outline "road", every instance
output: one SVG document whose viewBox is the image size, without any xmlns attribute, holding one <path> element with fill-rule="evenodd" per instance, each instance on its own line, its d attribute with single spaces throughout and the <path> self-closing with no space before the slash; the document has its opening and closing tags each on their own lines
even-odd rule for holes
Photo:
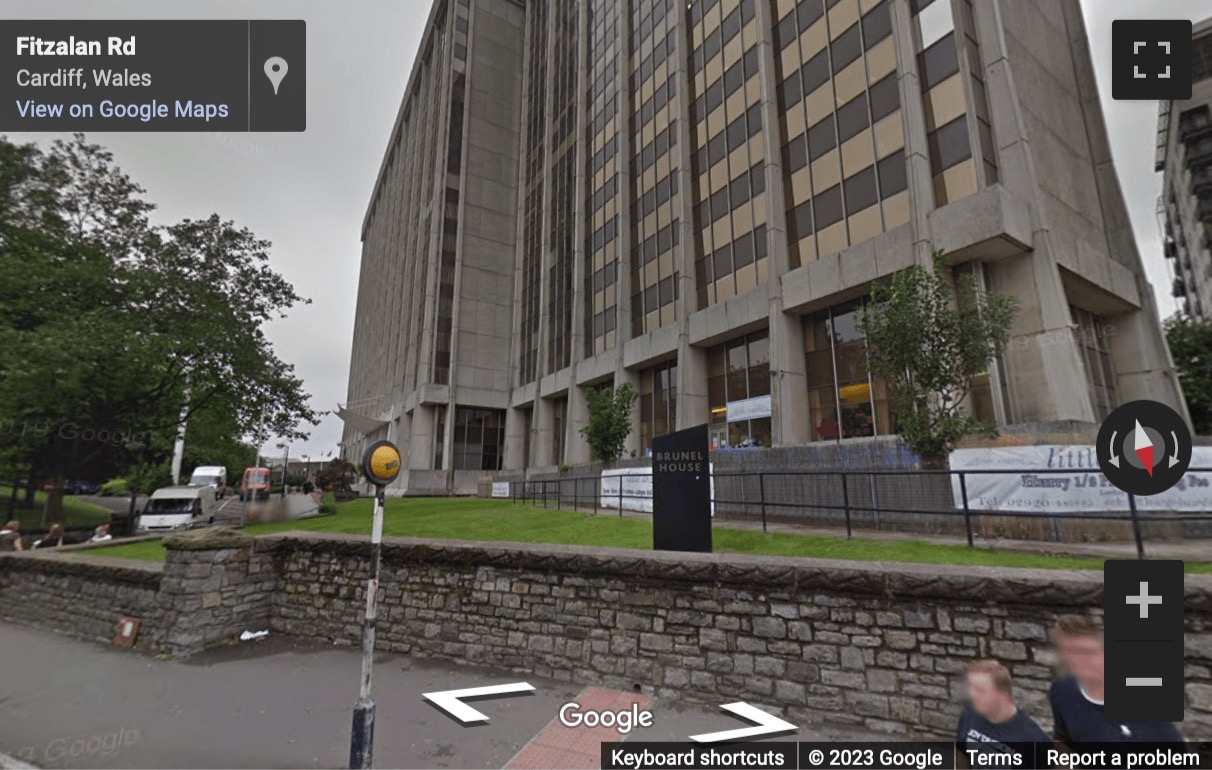
<svg viewBox="0 0 1212 770">
<path fill-rule="evenodd" d="M 216 649 L 182 662 L 157 659 L 22 626 L 0 623 L 0 715 L 0 751 L 42 767 L 153 768 L 299 768 L 348 766 L 351 716 L 359 681 L 360 651 L 277 637 Z M 708 704 L 652 700 L 638 694 L 595 688 L 591 682 L 569 683 L 385 653 L 378 655 L 373 677 L 377 721 L 374 760 L 377 767 L 414 768 L 556 768 L 599 767 L 599 743 L 621 739 L 612 728 L 567 728 L 555 719 L 562 705 L 576 700 L 585 708 L 625 709 L 633 702 L 653 712 L 653 726 L 628 733 L 626 740 L 683 741 L 691 734 L 728 730 L 749 725 Z M 472 701 L 472 705 L 490 717 L 489 722 L 465 727 L 420 697 L 422 693 L 525 681 L 537 688 L 533 695 Z M 803 728 L 782 740 L 858 740 L 869 736 Z"/>
</svg>

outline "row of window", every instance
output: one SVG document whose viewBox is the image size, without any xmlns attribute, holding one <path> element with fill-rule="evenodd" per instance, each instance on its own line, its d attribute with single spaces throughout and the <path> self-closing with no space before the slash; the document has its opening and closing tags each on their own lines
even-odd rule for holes
<svg viewBox="0 0 1212 770">
<path fill-rule="evenodd" d="M 847 215 L 862 211 L 883 199 L 887 199 L 907 189 L 906 164 L 903 149 L 893 154 L 836 185 L 815 195 L 810 199 L 794 207 L 788 214 L 788 226 L 789 240 L 793 242 L 839 222 Z"/>
<path fill-rule="evenodd" d="M 706 35 L 702 43 L 693 50 L 691 57 L 691 75 L 697 75 L 707 63 L 717 57 L 726 45 L 740 33 L 742 28 L 755 17 L 755 0 L 742 0 L 738 7 L 726 16 L 718 27 Z M 700 19 L 695 19 L 692 12 L 691 25 L 700 23 Z"/>
</svg>

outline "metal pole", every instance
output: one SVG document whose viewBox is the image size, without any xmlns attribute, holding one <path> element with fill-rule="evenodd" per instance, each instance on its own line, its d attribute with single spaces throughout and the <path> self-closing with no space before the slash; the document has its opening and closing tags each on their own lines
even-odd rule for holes
<svg viewBox="0 0 1212 770">
<path fill-rule="evenodd" d="M 1145 560 L 1145 554 L 1140 520 L 1138 515 L 1138 511 L 1134 494 L 1129 493 L 1128 497 L 1137 551 L 1138 555 L 1138 559 Z"/>
<path fill-rule="evenodd" d="M 974 539 L 970 513 L 970 508 L 966 485 L 966 476 L 964 472 L 960 471 L 959 476 L 961 491 L 964 518 L 966 531 L 967 541 L 969 547 L 974 547 Z"/>
<path fill-rule="evenodd" d="M 372 760 L 375 713 L 375 704 L 371 697 L 372 670 L 376 636 L 377 596 L 380 574 L 382 532 L 383 528 L 384 486 L 376 484 L 376 490 L 371 540 L 370 574 L 368 579 L 365 618 L 363 627 L 362 664 L 360 695 L 353 711 L 350 754 L 350 770 L 363 770 L 372 767 Z"/>
<path fill-rule="evenodd" d="M 848 489 L 848 478 L 846 472 L 840 474 L 842 485 L 844 510 L 847 535 L 848 540 L 852 537 L 852 529 L 851 514 Z"/>
<path fill-rule="evenodd" d="M 627 475 L 622 473 L 618 478 L 619 482 L 618 491 L 618 499 L 619 517 L 623 518 L 623 482 Z"/>
<path fill-rule="evenodd" d="M 767 533 L 767 516 L 766 503 L 764 489 L 764 478 L 765 474 L 759 472 L 759 494 L 761 510 L 762 528 L 763 533 Z"/>
</svg>

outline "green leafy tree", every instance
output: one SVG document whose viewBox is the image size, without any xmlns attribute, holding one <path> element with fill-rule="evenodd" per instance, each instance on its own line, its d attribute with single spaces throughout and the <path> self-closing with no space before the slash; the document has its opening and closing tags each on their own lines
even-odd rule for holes
<svg viewBox="0 0 1212 770">
<path fill-rule="evenodd" d="M 941 252 L 936 252 L 931 269 L 919 264 L 896 273 L 888 284 L 873 284 L 870 301 L 859 315 L 859 328 L 865 334 L 869 368 L 874 375 L 883 379 L 888 387 L 896 424 L 903 439 L 921 457 L 926 467 L 943 468 L 954 445 L 966 435 L 996 436 L 996 426 L 982 422 L 966 412 L 963 405 L 974 378 L 988 371 L 991 362 L 1003 352 L 1018 305 L 1013 297 L 979 291 L 971 274 L 954 277 Z"/>
<path fill-rule="evenodd" d="M 335 458 L 327 463 L 324 468 L 316 473 L 316 482 L 322 490 L 333 492 L 346 492 L 351 490 L 359 475 L 359 470 L 354 464 L 340 458 Z"/>
<path fill-rule="evenodd" d="M 262 327 L 304 300 L 268 264 L 269 243 L 217 215 L 163 226 L 150 222 L 154 207 L 141 187 L 116 167 L 109 152 L 78 135 L 44 150 L 0 139 L 0 425 L 13 426 L 0 444 L 0 464 L 31 468 L 31 477 L 61 476 L 71 471 L 66 460 L 105 452 L 134 462 L 120 441 L 86 441 L 85 435 L 138 435 L 148 446 L 143 462 L 152 467 L 164 461 L 181 420 L 215 421 L 213 441 L 236 442 L 253 426 L 293 440 L 307 437 L 303 426 L 319 419 L 292 367 L 276 357 Z"/>
<path fill-rule="evenodd" d="M 1212 320 L 1195 320 L 1177 316 L 1166 324 L 1167 341 L 1177 370 L 1195 432 L 1204 435 L 1212 434 Z"/>
<path fill-rule="evenodd" d="M 589 445 L 594 460 L 608 465 L 617 462 L 623 454 L 625 442 L 631 431 L 631 414 L 638 396 L 631 383 L 624 383 L 616 388 L 607 386 L 591 389 L 587 392 L 588 408 L 588 423 L 579 431 Z"/>
</svg>

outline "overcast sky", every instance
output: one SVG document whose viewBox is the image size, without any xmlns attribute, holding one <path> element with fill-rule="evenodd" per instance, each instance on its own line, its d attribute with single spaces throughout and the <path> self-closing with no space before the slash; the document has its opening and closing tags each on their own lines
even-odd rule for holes
<svg viewBox="0 0 1212 770">
<path fill-rule="evenodd" d="M 295 365 L 318 409 L 329 410 L 345 399 L 359 263 L 361 221 L 431 3 L 427 0 L 156 0 L 4 0 L 6 18 L 117 19 L 247 19 L 301 18 L 307 21 L 308 73 L 308 129 L 299 134 L 93 133 L 89 138 L 112 149 L 120 165 L 147 189 L 164 223 L 216 213 L 273 242 L 271 264 L 312 301 L 267 330 L 281 358 Z M 1110 21 L 1119 18 L 1204 18 L 1212 15 L 1212 0 L 1082 0 L 1115 157 L 1139 245 L 1164 316 L 1174 312 L 1155 210 L 1161 178 L 1153 172 L 1157 103 L 1110 100 Z M 311 440 L 291 447 L 291 455 L 319 457 L 335 450 L 341 434 L 341 421 L 330 415 L 313 431 Z M 55 134 L 11 134 L 12 140 L 50 142 Z M 265 447 L 277 454 L 273 439 Z"/>
</svg>

